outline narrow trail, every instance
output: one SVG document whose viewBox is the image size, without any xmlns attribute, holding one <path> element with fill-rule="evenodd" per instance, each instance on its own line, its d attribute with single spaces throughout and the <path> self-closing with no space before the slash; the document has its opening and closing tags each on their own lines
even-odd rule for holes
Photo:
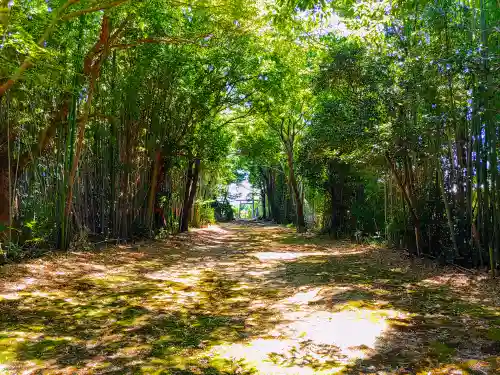
<svg viewBox="0 0 500 375">
<path fill-rule="evenodd" d="M 118 247 L 99 252 L 84 252 L 59 255 L 1 268 L 0 305 L 0 374 L 174 374 L 178 375 L 259 374 L 500 374 L 500 317 L 498 284 L 477 276 L 468 275 L 422 263 L 413 264 L 396 252 L 380 248 L 331 242 L 317 237 L 300 236 L 283 227 L 239 222 L 191 232 L 162 242 L 129 247 Z"/>
</svg>

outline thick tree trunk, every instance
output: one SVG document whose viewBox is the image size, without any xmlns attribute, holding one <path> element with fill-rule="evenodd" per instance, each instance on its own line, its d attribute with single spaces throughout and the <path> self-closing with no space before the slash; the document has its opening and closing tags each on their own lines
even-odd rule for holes
<svg viewBox="0 0 500 375">
<path fill-rule="evenodd" d="M 266 209 L 266 195 L 265 190 L 263 187 L 261 190 L 262 210 L 263 208 L 262 217 L 265 220 L 267 218 Z"/>
<path fill-rule="evenodd" d="M 193 176 L 193 162 L 189 162 L 187 171 L 186 184 L 184 194 L 183 204 L 180 218 L 179 227 L 179 232 L 184 232 L 188 230 L 188 219 L 189 211 L 185 209 L 187 207 L 189 199 L 192 182 Z"/>
<path fill-rule="evenodd" d="M 153 225 L 154 209 L 158 187 L 158 183 L 159 177 L 162 158 L 161 155 L 161 151 L 157 151 L 155 155 L 155 159 L 153 163 L 151 177 L 149 198 L 148 198 L 147 221 L 151 231 Z"/>
<path fill-rule="evenodd" d="M 194 168 L 193 177 L 188 203 L 187 212 L 189 213 L 193 207 L 194 201 L 196 195 L 198 183 L 199 178 L 200 166 L 201 163 L 199 159 L 196 159 L 194 163 Z"/>
<path fill-rule="evenodd" d="M 331 211 L 331 215 L 330 226 L 329 231 L 331 236 L 336 236 L 339 228 L 339 215 L 337 207 L 336 196 L 336 190 L 334 185 L 332 185 L 330 190 L 331 208 L 330 206 Z"/>
<path fill-rule="evenodd" d="M 199 174 L 200 168 L 200 161 L 201 160 L 197 159 L 189 165 L 186 185 L 186 189 L 184 198 L 184 202 L 181 216 L 180 233 L 188 231 L 189 221 L 189 214 L 193 205 L 196 193 Z"/>
<path fill-rule="evenodd" d="M 262 168 L 260 168 L 260 172 L 265 182 L 268 199 L 268 202 L 270 217 L 273 220 L 277 223 L 281 223 L 279 211 L 276 200 L 275 187 L 275 179 L 273 174 Z"/>
<path fill-rule="evenodd" d="M 268 196 L 268 202 L 269 206 L 270 218 L 276 222 L 276 223 L 280 223 L 280 218 L 278 210 L 276 204 L 275 194 L 272 181 L 269 181 L 268 184 L 267 192 Z"/>
<path fill-rule="evenodd" d="M 297 182 L 295 177 L 294 170 L 293 156 L 291 151 L 289 149 L 287 152 L 287 158 L 289 170 L 289 182 L 295 199 L 296 209 L 296 219 L 297 231 L 300 233 L 305 231 L 306 229 L 303 204 Z"/>
</svg>

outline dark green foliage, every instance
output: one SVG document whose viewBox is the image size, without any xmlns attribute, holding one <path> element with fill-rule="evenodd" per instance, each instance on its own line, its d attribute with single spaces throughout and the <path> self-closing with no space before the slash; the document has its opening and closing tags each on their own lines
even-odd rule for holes
<svg viewBox="0 0 500 375">
<path fill-rule="evenodd" d="M 494 17 L 498 12 L 493 1 L 467 5 L 457 2 L 440 1 L 436 2 L 406 2 L 378 9 L 375 4 L 369 9 L 358 8 L 358 17 L 349 25 L 358 30 L 369 26 L 379 34 L 368 32 L 363 40 L 355 36 L 341 37 L 327 35 L 322 38 L 327 47 L 315 85 L 318 104 L 307 138 L 303 142 L 300 161 L 302 172 L 311 186 L 330 193 L 324 204 L 333 215 L 327 226 L 336 221 L 339 210 L 334 206 L 349 207 L 361 218 L 358 228 L 384 233 L 389 242 L 399 247 L 406 247 L 418 254 L 428 254 L 448 262 L 456 262 L 466 266 L 490 264 L 493 268 L 498 262 L 498 185 L 498 118 L 494 119 L 490 103 L 496 102 L 488 88 L 498 79 L 498 68 L 494 56 L 498 55 L 497 35 L 489 31 L 488 25 L 495 24 Z M 364 187 L 358 191 L 370 191 L 369 199 L 348 202 L 357 184 Z M 359 212 L 361 207 L 371 214 Z M 377 225 L 366 225 L 370 220 Z"/>
<path fill-rule="evenodd" d="M 212 209 L 213 207 L 215 215 L 215 219 L 219 222 L 229 222 L 233 220 L 234 220 L 234 213 L 231 205 L 227 199 L 225 199 L 222 201 L 215 200 L 212 204 Z"/>
</svg>

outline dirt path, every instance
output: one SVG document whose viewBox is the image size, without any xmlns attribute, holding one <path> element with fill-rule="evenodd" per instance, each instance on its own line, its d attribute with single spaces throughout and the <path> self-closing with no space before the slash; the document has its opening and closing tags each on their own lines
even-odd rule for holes
<svg viewBox="0 0 500 375">
<path fill-rule="evenodd" d="M 408 260 L 389 250 L 330 242 L 319 238 L 299 237 L 290 230 L 269 225 L 237 223 L 197 231 L 152 245 L 55 256 L 1 269 L 3 283 L 0 287 L 0 374 L 174 374 L 178 375 L 259 374 L 500 374 L 500 317 L 498 284 L 451 270 L 416 264 L 410 267 Z"/>
</svg>

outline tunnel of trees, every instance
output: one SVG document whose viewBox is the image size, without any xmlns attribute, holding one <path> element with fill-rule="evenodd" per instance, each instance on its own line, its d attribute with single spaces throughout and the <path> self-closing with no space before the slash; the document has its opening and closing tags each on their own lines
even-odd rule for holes
<svg viewBox="0 0 500 375">
<path fill-rule="evenodd" d="M 260 216 L 281 224 L 294 224 L 299 232 L 312 228 L 335 237 L 351 237 L 358 233 L 379 237 L 394 246 L 470 267 L 496 267 L 500 261 L 500 163 L 499 159 L 500 101 L 499 90 L 500 12 L 497 0 L 326 1 L 162 0 L 0 0 L 0 225 L 3 257 L 14 259 L 39 248 L 67 249 L 83 240 L 124 241 L 186 231 L 189 227 L 232 218 L 227 188 L 247 170 L 251 184 L 260 192 Z"/>
</svg>

